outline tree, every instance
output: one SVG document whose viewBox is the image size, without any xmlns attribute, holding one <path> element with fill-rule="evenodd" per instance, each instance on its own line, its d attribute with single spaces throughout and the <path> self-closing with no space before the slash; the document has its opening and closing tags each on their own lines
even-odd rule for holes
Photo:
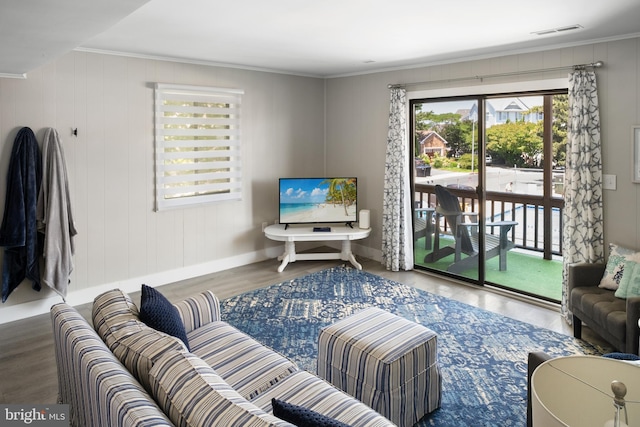
<svg viewBox="0 0 640 427">
<path fill-rule="evenodd" d="M 457 121 L 457 122 L 444 125 L 440 131 L 440 135 L 447 141 L 447 145 L 449 149 L 449 156 L 462 154 L 470 151 L 470 141 L 467 137 L 467 131 L 466 126 L 463 125 L 463 122 Z"/>
<path fill-rule="evenodd" d="M 568 95 L 564 94 L 560 94 L 552 96 L 552 149 L 554 164 L 561 165 L 565 165 L 566 153 L 567 125 L 568 115 Z M 538 134 L 540 138 L 544 138 L 544 121 L 537 122 L 538 128 Z M 530 109 L 527 113 L 543 113 L 543 106 L 537 106 Z"/>
<path fill-rule="evenodd" d="M 461 120 L 460 114 L 450 113 L 437 114 L 432 111 L 425 112 L 421 111 L 422 105 L 418 104 L 415 108 L 415 123 L 416 131 L 427 130 L 435 131 L 446 140 L 448 144 L 449 152 L 453 154 L 459 151 L 466 152 L 464 146 L 465 142 L 464 131 L 460 126 Z M 420 155 L 419 139 L 419 133 L 416 132 L 414 141 L 415 155 L 416 157 Z"/>
<path fill-rule="evenodd" d="M 568 120 L 568 97 L 567 93 L 562 95 L 554 95 L 552 104 L 553 118 L 552 126 L 553 130 L 553 155 L 555 162 L 559 165 L 565 165 L 566 159 L 567 128 Z"/>
<path fill-rule="evenodd" d="M 495 153 L 499 153 L 504 159 L 507 165 L 516 165 L 519 167 L 529 167 L 534 166 L 530 161 L 536 158 L 543 153 L 543 138 L 539 135 L 538 130 L 539 126 L 533 123 L 518 121 L 493 126 L 486 130 L 487 146 L 487 150 Z"/>
<path fill-rule="evenodd" d="M 348 207 L 354 203 L 356 199 L 356 183 L 355 179 L 349 178 L 348 179 L 342 178 L 338 178 L 323 180 L 320 184 L 328 183 L 329 187 L 328 192 L 326 197 L 326 201 L 332 203 L 340 203 L 344 206 L 345 215 L 348 215 Z"/>
</svg>

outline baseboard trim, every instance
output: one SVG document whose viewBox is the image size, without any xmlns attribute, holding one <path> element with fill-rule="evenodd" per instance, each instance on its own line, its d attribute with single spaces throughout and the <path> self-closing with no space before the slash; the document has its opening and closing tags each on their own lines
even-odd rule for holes
<svg viewBox="0 0 640 427">
<path fill-rule="evenodd" d="M 280 245 L 261 250 L 191 266 L 103 284 L 80 290 L 70 292 L 67 296 L 66 301 L 70 305 L 75 306 L 90 303 L 101 293 L 117 288 L 129 293 L 140 291 L 140 287 L 143 283 L 152 287 L 156 287 L 180 281 L 186 280 L 229 269 L 276 258 L 284 252 L 284 245 Z M 62 298 L 52 291 L 49 296 L 38 300 L 21 303 L 0 308 L 0 325 L 48 313 L 52 305 L 62 302 Z M 373 259 L 381 260 L 381 253 L 371 248 L 357 244 L 352 246 L 353 251 L 358 255 Z"/>
<path fill-rule="evenodd" d="M 156 287 L 183 280 L 191 279 L 213 273 L 274 258 L 283 252 L 283 247 L 272 247 L 254 252 L 212 261 L 196 265 L 113 282 L 107 283 L 89 288 L 70 292 L 65 301 L 72 306 L 76 306 L 92 302 L 96 296 L 111 289 L 118 288 L 128 293 L 139 292 L 142 283 L 152 287 Z M 0 325 L 31 317 L 49 313 L 51 306 L 64 301 L 58 294 L 51 292 L 50 296 L 37 300 L 17 304 L 0 308 Z"/>
</svg>

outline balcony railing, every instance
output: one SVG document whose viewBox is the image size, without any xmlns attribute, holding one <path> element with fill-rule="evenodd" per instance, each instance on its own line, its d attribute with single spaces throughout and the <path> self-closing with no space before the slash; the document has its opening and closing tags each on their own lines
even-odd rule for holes
<svg viewBox="0 0 640 427">
<path fill-rule="evenodd" d="M 551 259 L 555 255 L 562 255 L 562 212 L 565 200 L 556 197 L 546 198 L 542 196 L 503 192 L 486 192 L 485 218 L 487 222 L 506 220 L 518 221 L 518 225 L 510 231 L 510 239 L 515 243 L 516 247 L 544 253 L 544 259 Z M 419 202 L 422 207 L 436 207 L 435 185 L 415 183 L 415 201 Z M 461 205 L 466 211 L 479 212 L 478 198 L 476 192 L 470 189 L 446 188 L 451 192 L 459 197 Z M 487 233 L 494 233 L 491 227 L 487 227 Z"/>
</svg>

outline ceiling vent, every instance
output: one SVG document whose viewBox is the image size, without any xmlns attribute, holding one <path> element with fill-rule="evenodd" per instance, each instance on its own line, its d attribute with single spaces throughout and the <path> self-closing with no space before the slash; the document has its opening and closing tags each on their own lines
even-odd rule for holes
<svg viewBox="0 0 640 427">
<path fill-rule="evenodd" d="M 584 28 L 580 24 L 577 24 L 573 25 L 556 28 L 532 32 L 531 34 L 539 35 L 539 36 L 557 33 L 576 30 Z"/>
</svg>

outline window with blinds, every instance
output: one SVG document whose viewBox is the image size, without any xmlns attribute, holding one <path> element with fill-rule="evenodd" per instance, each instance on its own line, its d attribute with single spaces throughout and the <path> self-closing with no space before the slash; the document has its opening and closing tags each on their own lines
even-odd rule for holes
<svg viewBox="0 0 640 427">
<path fill-rule="evenodd" d="M 240 109 L 242 90 L 163 84 L 157 83 L 155 90 L 155 162 L 156 210 L 228 200 L 241 200 L 241 190 Z"/>
</svg>

